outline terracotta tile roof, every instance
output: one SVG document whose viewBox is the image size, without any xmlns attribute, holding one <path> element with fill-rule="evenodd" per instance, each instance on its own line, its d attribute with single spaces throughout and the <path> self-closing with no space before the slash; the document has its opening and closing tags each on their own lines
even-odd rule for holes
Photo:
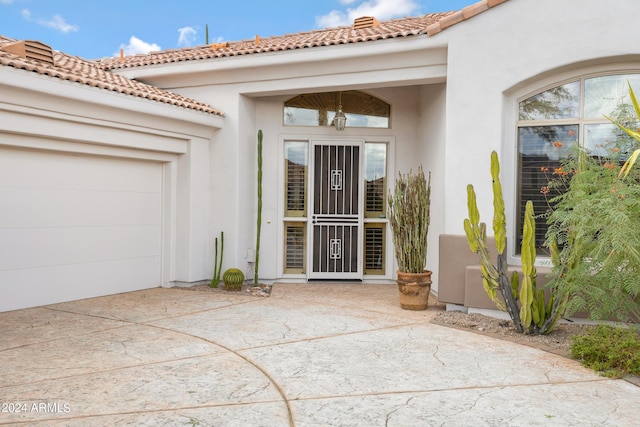
<svg viewBox="0 0 640 427">
<path fill-rule="evenodd" d="M 25 58 L 17 55 L 0 50 L 0 65 L 33 72 L 44 75 L 115 92 L 147 99 L 215 115 L 224 116 L 221 112 L 208 105 L 156 87 L 104 70 L 93 62 L 59 52 L 54 52 L 54 66 L 45 62 Z M 7 38 L 0 35 L 0 48 L 16 42 L 17 40 Z"/>
<path fill-rule="evenodd" d="M 409 17 L 380 22 L 366 28 L 355 29 L 351 26 L 332 28 L 265 38 L 259 38 L 235 42 L 219 43 L 190 48 L 176 49 L 124 57 L 122 61 L 118 58 L 111 58 L 99 61 L 100 65 L 106 69 L 118 69 L 152 65 L 227 57 L 319 47 L 367 42 L 388 39 L 414 36 L 427 33 L 425 29 L 456 12 L 443 12 L 430 14 L 418 17 Z"/>
<path fill-rule="evenodd" d="M 476 15 L 509 0 L 481 0 L 464 8 L 460 11 L 457 11 L 426 27 L 426 32 L 430 37 L 458 23 L 471 18 Z"/>
<path fill-rule="evenodd" d="M 373 26 L 359 29 L 358 18 L 354 26 L 332 28 L 265 38 L 259 38 L 234 42 L 217 43 L 197 47 L 168 50 L 119 58 L 109 58 L 97 62 L 106 69 L 120 69 L 162 64 L 264 53 L 337 45 L 358 43 L 395 38 L 408 37 L 424 34 L 432 36 L 456 24 L 509 0 L 481 0 L 458 11 L 434 13 L 418 17 L 409 17 L 380 22 L 373 17 L 359 18 L 375 22 Z"/>
</svg>

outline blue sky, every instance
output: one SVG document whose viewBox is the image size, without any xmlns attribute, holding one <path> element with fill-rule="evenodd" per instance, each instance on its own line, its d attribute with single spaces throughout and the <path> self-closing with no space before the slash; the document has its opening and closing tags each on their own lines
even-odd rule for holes
<svg viewBox="0 0 640 427">
<path fill-rule="evenodd" d="M 205 25 L 209 26 L 209 42 L 234 41 L 252 38 L 256 35 L 264 37 L 350 24 L 355 17 L 374 15 L 378 20 L 460 9 L 478 0 L 233 0 L 229 1 L 217 0 L 147 0 L 0 0 L 0 34 L 10 38 L 38 40 L 49 45 L 54 49 L 89 59 L 94 59 L 117 55 L 122 47 L 126 54 L 145 53 L 152 50 L 163 50 L 205 44 Z"/>
</svg>

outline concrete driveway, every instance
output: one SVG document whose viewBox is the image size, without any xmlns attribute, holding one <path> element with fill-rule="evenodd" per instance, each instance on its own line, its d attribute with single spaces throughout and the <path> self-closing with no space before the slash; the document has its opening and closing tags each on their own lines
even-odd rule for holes
<svg viewBox="0 0 640 427">
<path fill-rule="evenodd" d="M 313 285 L 276 284 L 270 298 L 168 289 L 155 289 L 16 311 L 0 314 L 0 392 L 1 400 L 0 425 L 93 426 L 398 426 L 640 426 L 640 388 L 625 381 L 602 378 L 571 360 L 521 345 L 428 323 L 440 308 L 434 305 L 425 313 L 400 310 L 394 285 L 331 284 Z"/>
</svg>

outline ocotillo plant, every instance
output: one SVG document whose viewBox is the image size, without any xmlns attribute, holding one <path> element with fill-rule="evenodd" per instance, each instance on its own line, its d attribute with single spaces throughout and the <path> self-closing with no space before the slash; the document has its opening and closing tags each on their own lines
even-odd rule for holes
<svg viewBox="0 0 640 427">
<path fill-rule="evenodd" d="M 262 163 L 263 165 L 262 151 L 263 133 L 260 128 L 257 135 L 258 142 L 257 153 L 258 170 L 257 173 L 257 195 L 258 199 L 257 214 L 257 230 L 255 254 L 255 261 L 254 284 L 255 286 L 258 282 L 259 264 L 260 238 L 261 234 L 262 196 Z"/>
<path fill-rule="evenodd" d="M 513 321 L 516 331 L 520 333 L 525 332 L 532 335 L 547 334 L 552 331 L 565 309 L 568 296 L 553 288 L 548 302 L 546 303 L 544 289 L 536 289 L 536 271 L 534 264 L 536 256 L 535 241 L 535 226 L 532 201 L 526 203 L 522 247 L 522 284 L 516 271 L 512 274 L 511 280 L 507 277 L 508 269 L 505 250 L 506 246 L 506 224 L 505 207 L 499 175 L 500 168 L 497 154 L 494 150 L 491 155 L 491 174 L 493 182 L 493 196 L 494 211 L 493 226 L 496 248 L 498 253 L 497 266 L 493 264 L 486 242 L 486 225 L 480 222 L 480 215 L 477 207 L 475 191 L 472 185 L 467 186 L 469 218 L 465 219 L 464 226 L 470 249 L 479 255 L 484 286 L 488 295 L 500 309 L 507 311 Z M 557 248 L 552 248 L 552 259 L 556 259 Z M 497 294 L 498 289 L 502 296 L 501 300 Z"/>
<path fill-rule="evenodd" d="M 224 232 L 221 232 L 220 242 L 221 240 L 220 257 L 218 264 L 218 237 L 215 238 L 215 250 L 214 267 L 214 271 L 212 280 L 209 287 L 217 288 L 219 284 L 222 268 L 223 255 L 224 247 Z"/>
</svg>

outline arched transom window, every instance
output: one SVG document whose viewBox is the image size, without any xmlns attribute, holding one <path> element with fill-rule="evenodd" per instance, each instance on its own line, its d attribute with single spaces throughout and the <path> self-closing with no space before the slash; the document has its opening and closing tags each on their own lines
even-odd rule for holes
<svg viewBox="0 0 640 427">
<path fill-rule="evenodd" d="M 333 121 L 336 113 L 341 106 L 346 118 L 346 127 L 390 128 L 390 105 L 375 96 L 358 91 L 346 91 L 342 92 L 331 92 L 303 94 L 294 97 L 284 102 L 284 126 L 334 126 Z"/>
</svg>

